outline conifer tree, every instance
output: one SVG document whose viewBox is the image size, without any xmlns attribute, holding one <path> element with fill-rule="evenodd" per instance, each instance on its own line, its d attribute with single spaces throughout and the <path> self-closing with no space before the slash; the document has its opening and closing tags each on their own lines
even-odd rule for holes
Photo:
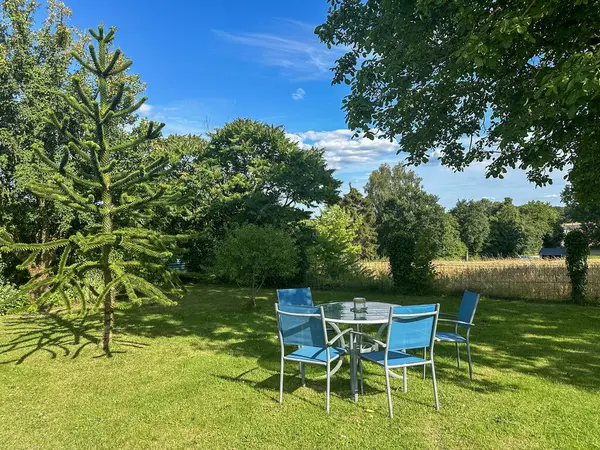
<svg viewBox="0 0 600 450">
<path fill-rule="evenodd" d="M 153 208 L 163 207 L 177 200 L 176 195 L 169 192 L 169 186 L 158 182 L 173 169 L 168 157 L 157 158 L 133 171 L 119 168 L 119 155 L 160 137 L 164 124 L 149 122 L 143 133 L 132 134 L 128 140 L 117 139 L 112 131 L 119 120 L 131 115 L 144 104 L 146 97 L 128 106 L 123 100 L 129 83 L 123 81 L 113 93 L 109 88 L 109 82 L 129 68 L 131 61 L 125 58 L 119 48 L 112 53 L 109 49 L 115 35 L 114 27 L 106 33 L 101 25 L 97 30 L 88 30 L 97 46 L 89 45 L 89 59 L 72 54 L 93 81 L 91 90 L 73 76 L 74 97 L 63 92 L 60 97 L 74 110 L 71 115 L 49 112 L 46 120 L 68 141 L 58 162 L 47 156 L 43 148 L 33 147 L 45 169 L 53 175 L 48 182 L 31 181 L 28 188 L 36 196 L 58 202 L 76 211 L 91 213 L 95 226 L 87 233 L 76 232 L 66 238 L 43 243 L 16 243 L 6 231 L 0 232 L 1 250 L 29 253 L 21 267 L 27 267 L 45 250 L 54 249 L 59 256 L 55 264 L 42 273 L 36 274 L 22 287 L 25 292 L 43 292 L 37 299 L 38 303 L 48 302 L 55 298 L 61 298 L 69 310 L 72 297 L 78 300 L 83 312 L 103 308 L 103 349 L 109 356 L 117 296 L 138 305 L 145 301 L 173 304 L 173 297 L 182 293 L 182 286 L 176 274 L 169 271 L 165 265 L 182 236 L 165 235 L 141 226 Z M 76 136 L 66 124 L 78 120 L 83 131 Z M 101 281 L 94 280 L 94 272 L 101 275 Z M 160 280 L 160 287 L 149 280 Z"/>
</svg>

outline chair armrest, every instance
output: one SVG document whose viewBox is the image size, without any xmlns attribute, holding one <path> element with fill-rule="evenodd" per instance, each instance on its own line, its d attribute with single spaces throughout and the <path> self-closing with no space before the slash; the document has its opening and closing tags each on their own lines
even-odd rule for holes
<svg viewBox="0 0 600 450">
<path fill-rule="evenodd" d="M 476 326 L 472 323 L 469 323 L 467 322 L 450 319 L 438 319 L 438 322 L 445 322 L 462 325 L 471 327 Z"/>
<path fill-rule="evenodd" d="M 332 345 L 333 343 L 342 337 L 349 332 L 353 331 L 351 330 L 353 329 L 349 328 L 339 333 L 335 336 L 329 341 L 327 343 L 328 346 Z"/>
<path fill-rule="evenodd" d="M 352 331 L 351 335 L 358 335 L 364 338 L 369 341 L 373 342 L 385 348 L 386 346 L 386 344 L 385 343 L 370 336 L 366 334 L 359 332 Z"/>
</svg>

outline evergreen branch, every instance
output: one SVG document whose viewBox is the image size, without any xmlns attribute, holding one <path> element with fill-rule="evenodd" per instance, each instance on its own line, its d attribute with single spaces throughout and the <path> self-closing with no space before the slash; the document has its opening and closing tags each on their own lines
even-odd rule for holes
<svg viewBox="0 0 600 450">
<path fill-rule="evenodd" d="M 72 286 L 74 287 L 76 293 L 80 299 L 81 303 L 81 310 L 82 314 L 84 313 L 87 308 L 87 301 L 86 296 L 78 280 L 74 278 L 73 278 L 72 282 Z"/>
<path fill-rule="evenodd" d="M 176 305 L 176 302 L 168 298 L 162 291 L 152 284 L 146 280 L 138 276 L 131 274 L 127 274 L 126 276 L 129 280 L 134 288 L 139 291 L 158 302 L 167 305 Z"/>
<path fill-rule="evenodd" d="M 65 291 L 65 289 L 61 289 L 60 292 L 61 298 L 62 296 L 63 301 L 68 313 L 71 313 L 71 302 L 67 295 Z"/>
<path fill-rule="evenodd" d="M 92 59 L 93 63 L 97 70 L 97 72 L 96 72 L 99 77 L 103 75 L 104 68 L 103 70 L 103 68 L 98 60 L 95 48 L 91 43 L 88 47 L 89 52 Z"/>
<path fill-rule="evenodd" d="M 59 262 L 57 274 L 60 278 L 63 276 L 66 264 L 67 261 L 72 249 L 71 244 L 68 244 L 64 249 L 60 259 Z"/>
<path fill-rule="evenodd" d="M 164 188 L 160 188 L 157 192 L 150 196 L 145 197 L 131 203 L 123 205 L 118 206 L 113 209 L 113 213 L 121 213 L 121 212 L 133 209 L 139 209 L 144 206 L 156 200 L 166 193 Z"/>
<path fill-rule="evenodd" d="M 125 83 L 122 83 L 119 87 L 119 88 L 116 95 L 112 99 L 110 104 L 108 110 L 114 112 L 121 101 L 123 96 L 125 87 Z M 113 116 L 114 118 L 114 113 Z"/>
<path fill-rule="evenodd" d="M 87 199 L 79 194 L 73 189 L 60 180 L 56 180 L 58 185 L 67 196 L 73 200 L 73 202 L 84 208 L 92 211 L 96 211 L 98 209 L 95 205 L 88 203 Z"/>
<path fill-rule="evenodd" d="M 47 250 L 56 249 L 64 247 L 69 243 L 69 239 L 60 239 L 62 240 L 51 241 L 53 242 L 31 244 L 23 243 L 15 243 L 6 246 L 12 251 L 24 251 Z"/>
<path fill-rule="evenodd" d="M 103 76 L 107 77 L 109 76 L 111 71 L 114 67 L 119 58 L 119 57 L 122 53 L 120 49 L 117 49 L 114 53 L 111 60 L 103 72 Z"/>
<path fill-rule="evenodd" d="M 15 267 L 20 270 L 21 270 L 25 269 L 33 263 L 37 257 L 39 255 L 40 251 L 33 251 L 28 257 L 27 259 L 20 264 Z"/>
<path fill-rule="evenodd" d="M 91 112 L 92 105 L 88 97 L 83 90 L 83 89 L 80 82 L 76 77 L 72 77 L 72 81 L 75 88 L 75 90 L 81 101 Z"/>
<path fill-rule="evenodd" d="M 144 96 L 136 103 L 128 107 L 117 112 L 115 111 L 114 117 L 117 118 L 127 115 L 131 114 L 137 110 L 144 104 L 147 99 L 148 98 Z"/>
<path fill-rule="evenodd" d="M 11 235 L 4 228 L 0 228 L 0 244 L 9 245 L 14 243 L 14 241 Z"/>
<path fill-rule="evenodd" d="M 84 186 L 98 188 L 103 187 L 98 183 L 90 180 L 86 180 L 78 177 L 69 171 L 65 169 L 63 174 L 73 181 L 79 184 Z M 57 172 L 60 172 L 60 167 L 46 156 L 44 152 L 37 145 L 33 145 L 32 147 L 36 153 L 45 164 L 49 167 Z"/>
<path fill-rule="evenodd" d="M 82 58 L 74 51 L 73 52 L 72 50 L 71 55 L 74 59 L 76 59 L 79 64 L 90 72 L 98 76 L 100 75 L 96 69 Z"/>
<path fill-rule="evenodd" d="M 96 33 L 94 29 L 90 28 L 89 27 L 88 31 L 94 38 L 95 39 L 99 41 L 100 40 L 101 40 L 100 36 L 97 34 Z"/>
<path fill-rule="evenodd" d="M 120 66 L 113 69 L 110 73 L 106 73 L 105 76 L 112 76 L 116 75 L 125 71 L 132 65 L 133 61 L 129 60 L 131 61 L 127 61 Z"/>
<path fill-rule="evenodd" d="M 100 305 L 113 287 L 114 287 L 119 283 L 121 282 L 121 278 L 117 277 L 107 284 L 104 287 L 97 299 L 94 306 L 94 310 L 98 309 Z"/>
<path fill-rule="evenodd" d="M 74 109 L 77 111 L 93 120 L 97 120 L 92 110 L 82 103 L 78 102 L 76 98 L 64 93 L 58 94 Z"/>
<path fill-rule="evenodd" d="M 145 255 L 150 257 L 159 259 L 162 258 L 168 258 L 172 257 L 173 253 L 166 251 L 157 251 L 139 244 L 141 243 L 135 243 L 127 240 L 123 240 L 120 245 L 122 247 Z"/>
<path fill-rule="evenodd" d="M 115 27 L 111 27 L 108 34 L 104 37 L 104 39 L 105 43 L 109 43 L 113 41 L 116 30 L 116 28 Z"/>
<path fill-rule="evenodd" d="M 87 162 L 91 162 L 90 156 L 81 149 L 78 145 L 78 144 L 71 140 L 68 144 L 68 146 L 72 152 L 76 154 Z"/>
<path fill-rule="evenodd" d="M 139 182 L 137 184 L 151 179 L 158 175 L 158 171 L 164 168 L 169 162 L 167 157 L 162 157 L 155 160 L 147 167 L 142 167 L 137 171 L 129 173 L 120 177 L 116 177 L 112 185 L 114 187 L 122 185 L 129 186 L 133 182 Z"/>
</svg>

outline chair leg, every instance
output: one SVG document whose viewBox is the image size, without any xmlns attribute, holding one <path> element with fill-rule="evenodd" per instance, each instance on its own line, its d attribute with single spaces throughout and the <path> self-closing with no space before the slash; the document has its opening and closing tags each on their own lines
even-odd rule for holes
<svg viewBox="0 0 600 450">
<path fill-rule="evenodd" d="M 469 373 L 470 379 L 472 382 L 473 378 L 472 364 L 471 355 L 470 342 L 467 340 L 466 346 L 467 346 L 468 363 L 469 367 Z"/>
<path fill-rule="evenodd" d="M 281 361 L 280 376 L 280 390 L 279 403 L 282 404 L 283 394 L 283 389 L 284 369 L 284 360 L 282 357 Z"/>
<path fill-rule="evenodd" d="M 435 370 L 433 359 L 433 358 L 431 360 L 431 369 L 433 384 L 434 394 L 435 404 L 436 410 L 439 410 L 439 402 L 438 397 L 437 384 Z"/>
<path fill-rule="evenodd" d="M 406 393 L 408 389 L 407 382 L 407 369 L 405 366 L 403 369 L 403 392 Z"/>
<path fill-rule="evenodd" d="M 364 390 L 363 371 L 363 367 L 362 360 L 359 359 L 359 362 L 358 362 L 360 370 L 360 394 L 363 395 L 364 395 Z"/>
<path fill-rule="evenodd" d="M 389 414 L 389 418 L 392 419 L 393 417 L 392 401 L 391 394 L 390 380 L 389 369 L 386 367 L 384 367 L 386 382 L 386 387 L 388 404 Z"/>
<path fill-rule="evenodd" d="M 329 413 L 330 409 L 330 384 L 331 376 L 330 369 L 330 365 L 328 362 L 327 367 L 326 388 L 326 412 Z"/>
<path fill-rule="evenodd" d="M 427 358 L 427 350 L 426 346 L 423 350 L 423 359 L 426 360 Z M 425 379 L 426 377 L 426 364 L 423 364 L 423 374 L 422 378 Z"/>
<path fill-rule="evenodd" d="M 305 368 L 304 363 L 299 363 L 300 369 L 301 378 L 302 386 L 305 386 Z"/>
<path fill-rule="evenodd" d="M 455 344 L 456 347 L 457 363 L 458 368 L 460 369 L 460 357 L 459 344 L 457 341 Z"/>
</svg>

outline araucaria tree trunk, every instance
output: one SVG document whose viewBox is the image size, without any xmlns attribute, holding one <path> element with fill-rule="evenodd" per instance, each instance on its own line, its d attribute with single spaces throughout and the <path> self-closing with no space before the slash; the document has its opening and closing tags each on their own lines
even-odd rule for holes
<svg viewBox="0 0 600 450">
<path fill-rule="evenodd" d="M 97 31 L 88 30 L 98 46 L 89 45 L 89 59 L 72 53 L 85 72 L 94 79 L 91 87 L 82 85 L 78 78 L 73 78 L 74 97 L 63 92 L 62 97 L 72 110 L 71 117 L 61 117 L 51 112 L 47 119 L 67 141 L 60 163 L 45 155 L 43 148 L 34 148 L 41 162 L 40 169 L 53 175 L 50 182 L 32 181 L 28 188 L 37 196 L 59 202 L 77 211 L 91 212 L 96 224 L 88 233 L 72 233 L 68 238 L 40 243 L 15 243 L 7 232 L 0 232 L 2 251 L 30 252 L 22 267 L 29 267 L 48 249 L 60 255 L 57 265 L 42 273 L 33 275 L 23 290 L 43 292 L 38 299 L 39 304 L 61 301 L 70 309 L 72 299 L 79 302 L 82 312 L 103 308 L 104 332 L 101 346 L 109 356 L 115 317 L 116 299 L 124 297 L 137 304 L 147 301 L 173 304 L 173 296 L 182 294 L 182 286 L 176 274 L 166 269 L 166 263 L 173 255 L 177 242 L 187 237 L 166 235 L 145 228 L 118 226 L 129 223 L 143 224 L 152 209 L 178 200 L 177 194 L 167 194 L 171 187 L 160 183 L 175 165 L 165 157 L 150 160 L 134 171 L 127 171 L 119 165 L 119 155 L 159 137 L 164 124 L 149 123 L 145 131 L 130 132 L 129 138 L 122 139 L 124 118 L 138 110 L 147 99 L 126 103 L 124 94 L 128 91 L 127 82 L 115 83 L 132 62 L 124 57 L 120 50 L 109 51 L 116 31 L 111 28 L 107 34 L 101 25 Z M 81 125 L 81 134 L 75 135 L 63 125 L 75 121 Z M 157 287 L 141 275 L 152 274 L 152 279 L 162 279 L 162 284 Z M 114 132 L 120 126 L 120 134 Z"/>
</svg>

